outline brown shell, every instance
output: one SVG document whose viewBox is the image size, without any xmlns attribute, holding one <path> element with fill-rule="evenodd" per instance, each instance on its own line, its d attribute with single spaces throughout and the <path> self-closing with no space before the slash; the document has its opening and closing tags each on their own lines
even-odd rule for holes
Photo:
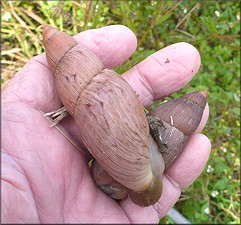
<svg viewBox="0 0 241 225">
<path fill-rule="evenodd" d="M 123 78 L 113 71 L 109 69 L 105 69 L 102 63 L 94 53 L 88 49 L 78 45 L 74 39 L 68 35 L 53 28 L 48 26 L 43 28 L 43 34 L 47 57 L 50 67 L 55 74 L 56 86 L 58 92 L 61 100 L 69 113 L 73 116 L 77 124 L 81 139 L 94 157 L 98 161 L 105 171 L 109 173 L 113 178 L 128 188 L 134 191 L 143 191 L 147 189 L 153 181 L 153 175 L 151 170 L 149 144 L 149 129 L 146 117 L 143 109 L 135 93 L 128 83 Z"/>
<path fill-rule="evenodd" d="M 115 180 L 105 171 L 103 169 L 100 165 L 96 160 L 94 160 L 91 167 L 91 174 L 94 181 L 97 187 L 99 187 L 103 192 L 111 197 L 111 198 L 119 200 L 126 198 L 128 194 L 126 188 Z"/>
<path fill-rule="evenodd" d="M 119 183 L 114 180 L 95 160 L 91 168 L 91 174 L 96 186 L 100 188 L 104 192 L 111 197 L 118 200 L 123 199 L 129 194 L 132 201 L 136 204 L 140 206 L 147 206 L 155 204 L 159 199 L 161 195 L 162 191 L 162 175 L 164 171 L 164 161 L 158 148 L 156 143 L 150 135 L 151 162 L 151 164 L 154 178 L 151 184 L 146 190 L 137 192 L 138 191 L 132 191 L 131 189 L 127 189 Z"/>
<path fill-rule="evenodd" d="M 164 159 L 165 163 L 165 168 L 168 168 L 181 153 L 186 143 L 191 135 L 197 128 L 200 123 L 203 113 L 203 111 L 206 105 L 207 95 L 207 91 L 200 91 L 186 94 L 179 98 L 171 100 L 162 104 L 148 114 L 154 116 L 158 116 L 161 121 L 166 129 L 161 135 L 162 143 L 166 144 L 169 152 L 163 152 L 162 155 Z"/>
</svg>

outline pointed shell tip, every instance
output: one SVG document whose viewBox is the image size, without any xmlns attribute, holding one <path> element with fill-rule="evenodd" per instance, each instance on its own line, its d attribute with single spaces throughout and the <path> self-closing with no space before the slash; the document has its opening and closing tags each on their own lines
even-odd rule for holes
<svg viewBox="0 0 241 225">
<path fill-rule="evenodd" d="M 204 90 L 199 92 L 207 99 L 208 95 L 208 91 Z"/>
<path fill-rule="evenodd" d="M 51 26 L 47 25 L 43 25 L 42 28 L 43 41 L 44 45 L 46 44 L 49 38 L 57 32 L 58 32 L 58 29 L 55 28 Z"/>
</svg>

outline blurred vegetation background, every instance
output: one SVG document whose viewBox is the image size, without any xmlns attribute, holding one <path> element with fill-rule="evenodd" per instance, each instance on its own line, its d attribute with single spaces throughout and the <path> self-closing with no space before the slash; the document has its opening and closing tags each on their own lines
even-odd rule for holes
<svg viewBox="0 0 241 225">
<path fill-rule="evenodd" d="M 2 73 L 1 80 L 2 87 L 32 57 L 44 51 L 40 26 L 44 24 L 50 24 L 72 35 L 85 30 L 113 24 L 122 24 L 128 26 L 136 35 L 138 39 L 138 47 L 132 58 L 115 70 L 120 73 L 125 71 L 159 49 L 171 44 L 182 41 L 189 42 L 197 48 L 202 58 L 202 64 L 197 76 L 184 88 L 170 97 L 177 97 L 187 92 L 202 90 L 208 90 L 209 94 L 210 117 L 207 125 L 203 132 L 209 137 L 212 143 L 212 151 L 208 162 L 201 176 L 188 188 L 182 194 L 175 207 L 180 212 L 193 223 L 214 224 L 240 224 L 240 82 L 240 1 L 28 1 L 1 1 L 1 56 Z M 163 224 L 174 224 L 172 220 L 166 216 L 159 221 Z"/>
</svg>

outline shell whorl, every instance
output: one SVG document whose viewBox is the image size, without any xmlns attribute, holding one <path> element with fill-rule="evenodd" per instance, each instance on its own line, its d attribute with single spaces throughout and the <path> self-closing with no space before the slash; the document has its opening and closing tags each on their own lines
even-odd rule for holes
<svg viewBox="0 0 241 225">
<path fill-rule="evenodd" d="M 207 91 L 200 91 L 186 94 L 179 98 L 171 100 L 162 104 L 148 114 L 155 117 L 156 116 L 161 120 L 165 128 L 165 131 L 160 133 L 159 137 L 162 143 L 166 145 L 168 150 L 167 152 L 161 152 L 165 162 L 165 168 L 168 168 L 181 153 L 186 143 L 189 139 L 190 135 L 195 131 L 200 123 L 203 113 L 203 111 L 206 105 L 207 95 Z"/>
</svg>

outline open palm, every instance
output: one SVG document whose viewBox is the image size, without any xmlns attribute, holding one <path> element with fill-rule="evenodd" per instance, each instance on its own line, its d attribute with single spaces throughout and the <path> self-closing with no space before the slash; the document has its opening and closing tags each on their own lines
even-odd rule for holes
<svg viewBox="0 0 241 225">
<path fill-rule="evenodd" d="M 2 93 L 2 221 L 16 223 L 107 223 L 158 223 L 160 218 L 165 215 L 178 199 L 182 190 L 191 184 L 201 173 L 207 161 L 210 150 L 210 143 L 207 137 L 199 133 L 206 123 L 208 116 L 208 105 L 206 108 L 200 125 L 195 134 L 191 138 L 182 154 L 170 168 L 164 173 L 164 188 L 162 196 L 158 202 L 153 206 L 142 208 L 134 204 L 128 198 L 119 202 L 112 200 L 98 189 L 94 184 L 90 175 L 87 156 L 78 150 L 55 128 L 51 128 L 49 123 L 38 109 L 47 112 L 55 110 L 61 107 L 61 103 L 55 89 L 54 78 L 47 65 L 45 54 L 32 58 L 5 86 Z M 139 96 L 142 103 L 145 107 L 149 107 L 156 100 L 161 99 L 182 88 L 189 82 L 199 69 L 200 63 L 200 56 L 194 47 L 186 43 L 177 43 L 161 50 L 152 55 L 123 75 Z M 91 49 L 102 61 L 106 67 L 111 68 L 118 66 L 130 57 L 135 50 L 137 45 L 135 36 L 128 28 L 118 25 L 114 25 L 84 32 L 75 36 L 76 41 Z M 75 132 L 75 125 L 72 118 L 68 118 L 60 123 L 68 132 L 80 142 Z M 165 63 L 168 58 L 169 63 Z"/>
</svg>

